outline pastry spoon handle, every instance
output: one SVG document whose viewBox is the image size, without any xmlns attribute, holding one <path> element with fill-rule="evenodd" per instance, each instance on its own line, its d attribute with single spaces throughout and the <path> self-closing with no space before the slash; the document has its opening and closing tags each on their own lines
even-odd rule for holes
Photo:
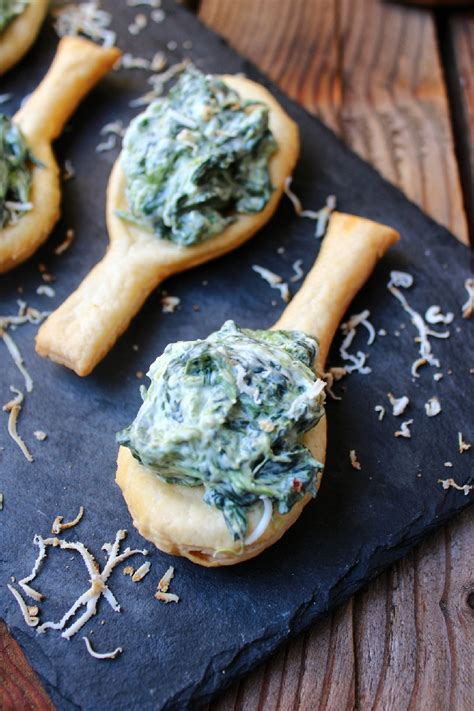
<svg viewBox="0 0 474 711">
<path fill-rule="evenodd" d="M 15 120 L 20 126 L 25 135 L 31 139 L 37 138 L 51 142 L 60 135 L 64 126 L 83 98 L 93 87 L 113 66 L 122 53 L 116 48 L 105 48 L 85 39 L 69 36 L 61 39 L 54 59 L 46 75 L 15 116 Z"/>
<path fill-rule="evenodd" d="M 316 261 L 298 292 L 287 307 L 273 328 L 301 330 L 317 338 L 320 344 L 317 366 L 318 370 L 323 370 L 327 355 L 336 330 L 351 301 L 370 275 L 378 261 L 392 244 L 399 240 L 399 234 L 393 228 L 359 217 L 335 212 L 331 218 L 328 229 Z"/>
<path fill-rule="evenodd" d="M 126 329 L 149 295 L 169 274 L 146 249 L 130 248 L 112 243 L 103 259 L 95 266 L 78 287 L 59 308 L 54 311 L 39 329 L 36 340 L 36 349 L 38 353 L 70 368 L 81 376 L 88 375 L 110 350 L 117 339 Z"/>
</svg>

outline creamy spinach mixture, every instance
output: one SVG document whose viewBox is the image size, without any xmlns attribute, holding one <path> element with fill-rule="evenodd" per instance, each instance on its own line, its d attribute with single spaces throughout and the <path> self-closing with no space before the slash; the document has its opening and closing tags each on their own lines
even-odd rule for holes
<svg viewBox="0 0 474 711">
<path fill-rule="evenodd" d="M 217 77 L 205 75 L 193 68 L 187 70 L 166 97 L 153 103 L 131 122 L 124 138 L 121 161 L 126 178 L 126 194 L 130 213 L 118 212 L 121 218 L 134 222 L 160 238 L 170 240 L 180 245 L 192 245 L 216 235 L 236 219 L 237 214 L 259 212 L 265 207 L 273 191 L 268 168 L 269 158 L 276 149 L 276 143 L 268 126 L 269 108 L 261 102 L 242 100 L 238 94 Z"/>
<path fill-rule="evenodd" d="M 6 225 L 15 223 L 20 215 L 31 209 L 32 205 L 28 202 L 32 178 L 31 173 L 31 167 L 33 163 L 40 165 L 31 153 L 21 132 L 8 116 L 0 113 L 0 229 Z"/>
<path fill-rule="evenodd" d="M 0 0 L 0 35 L 14 18 L 22 14 L 29 4 L 30 0 Z"/>
<path fill-rule="evenodd" d="M 117 435 L 118 442 L 129 448 L 134 456 L 167 483 L 188 486 L 204 485 L 204 501 L 222 511 L 228 528 L 235 540 L 244 541 L 247 528 L 247 510 L 262 497 L 267 497 L 280 513 L 285 514 L 308 492 L 315 494 L 316 475 L 322 466 L 301 442 L 302 435 L 316 424 L 323 414 L 323 385 L 311 368 L 317 349 L 317 342 L 302 332 L 240 329 L 233 321 L 229 321 L 206 339 L 170 344 L 151 366 L 148 375 L 151 381 L 148 391 L 142 390 L 143 403 L 133 423 Z"/>
</svg>

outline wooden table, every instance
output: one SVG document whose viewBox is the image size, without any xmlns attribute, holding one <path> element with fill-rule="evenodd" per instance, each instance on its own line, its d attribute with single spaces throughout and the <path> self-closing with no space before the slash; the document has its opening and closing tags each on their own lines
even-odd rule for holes
<svg viewBox="0 0 474 711">
<path fill-rule="evenodd" d="M 410 8 L 376 0 L 188 0 L 204 22 L 225 37 L 242 54 L 254 62 L 284 90 L 330 126 L 346 142 L 465 244 L 474 233 L 474 13 Z M 324 709 L 339 711 L 352 708 L 393 710 L 416 709 L 463 711 L 474 708 L 474 568 L 473 564 L 474 512 L 470 510 L 439 532 L 326 619 L 290 643 L 262 667 L 233 687 L 211 706 L 212 711 Z M 51 710 L 52 706 L 18 646 L 0 625 L 0 707 L 2 711 Z"/>
</svg>

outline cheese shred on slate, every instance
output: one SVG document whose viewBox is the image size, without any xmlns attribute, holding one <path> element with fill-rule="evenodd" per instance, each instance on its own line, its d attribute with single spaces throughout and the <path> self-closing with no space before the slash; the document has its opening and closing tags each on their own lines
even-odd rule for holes
<svg viewBox="0 0 474 711">
<path fill-rule="evenodd" d="M 94 650 L 88 638 L 85 635 L 82 639 L 84 640 L 87 650 L 90 655 L 96 659 L 103 660 L 111 660 L 115 659 L 118 655 L 122 653 L 123 649 L 120 646 L 111 652 L 105 653 L 99 653 Z"/>
<path fill-rule="evenodd" d="M 118 442 L 130 449 L 134 457 L 168 484 L 187 486 L 205 486 L 204 502 L 221 510 L 232 538 L 245 545 L 247 533 L 247 513 L 252 506 L 263 504 L 263 515 L 257 531 L 262 536 L 273 510 L 285 515 L 307 493 L 316 494 L 316 477 L 322 466 L 302 443 L 303 434 L 316 425 L 323 413 L 325 383 L 315 375 L 311 367 L 317 353 L 317 344 L 313 339 L 300 332 L 241 329 L 231 320 L 206 339 L 171 344 L 152 365 L 148 374 L 152 384 L 143 394 L 143 403 L 134 422 L 117 436 Z"/>
</svg>

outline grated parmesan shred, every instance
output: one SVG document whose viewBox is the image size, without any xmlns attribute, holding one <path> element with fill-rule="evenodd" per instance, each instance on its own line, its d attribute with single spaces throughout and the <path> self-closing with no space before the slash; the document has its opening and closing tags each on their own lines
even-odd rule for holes
<svg viewBox="0 0 474 711">
<path fill-rule="evenodd" d="M 132 575 L 132 581 L 136 583 L 141 581 L 149 573 L 151 566 L 151 562 L 147 561 L 141 565 Z"/>
<path fill-rule="evenodd" d="M 452 488 L 459 491 L 463 491 L 466 496 L 468 495 L 470 491 L 474 489 L 474 485 L 465 484 L 461 485 L 457 484 L 455 480 L 451 478 L 443 480 L 444 479 L 438 479 L 438 483 L 442 484 L 444 490 L 448 490 L 446 489 Z"/>
<path fill-rule="evenodd" d="M 411 368 L 411 373 L 413 377 L 420 377 L 417 370 L 423 365 L 428 364 L 434 367 L 440 367 L 440 362 L 432 353 L 430 337 L 445 339 L 451 335 L 449 331 L 440 332 L 431 330 L 421 315 L 410 306 L 407 300 L 400 290 L 401 288 L 408 289 L 413 285 L 414 281 L 413 276 L 405 272 L 391 271 L 390 278 L 387 287 L 390 292 L 401 304 L 403 308 L 410 316 L 411 322 L 418 332 L 415 342 L 419 343 L 419 352 L 420 358 L 414 361 Z"/>
<path fill-rule="evenodd" d="M 462 309 L 462 314 L 463 318 L 468 319 L 472 317 L 474 313 L 474 278 L 469 278 L 464 281 L 464 286 L 467 291 L 468 295 L 467 301 L 463 304 Z"/>
<path fill-rule="evenodd" d="M 155 74 L 149 77 L 148 82 L 152 87 L 152 89 L 136 99 L 132 100 L 128 105 L 132 107 L 139 107 L 148 105 L 163 94 L 166 84 L 172 79 L 187 68 L 190 64 L 189 60 L 185 60 L 180 62 L 176 63 L 165 70 L 164 67 L 160 67 L 160 70 Z"/>
<path fill-rule="evenodd" d="M 81 638 L 85 641 L 86 648 L 89 654 L 96 659 L 105 660 L 112 660 L 116 658 L 120 654 L 124 651 L 120 646 L 111 652 L 105 653 L 99 653 L 94 650 L 88 638 L 85 636 Z"/>
<path fill-rule="evenodd" d="M 462 432 L 458 432 L 458 443 L 459 453 L 462 454 L 466 451 L 470 450 L 471 448 L 471 444 L 464 441 Z"/>
<path fill-rule="evenodd" d="M 385 415 L 385 409 L 384 407 L 380 405 L 376 405 L 374 408 L 374 409 L 378 414 L 378 421 L 382 421 Z"/>
<path fill-rule="evenodd" d="M 441 405 L 438 396 L 433 396 L 426 402 L 424 406 L 427 417 L 433 417 L 437 415 L 441 412 Z"/>
<path fill-rule="evenodd" d="M 284 282 L 281 276 L 263 267 L 254 264 L 252 266 L 252 270 L 259 274 L 262 279 L 267 282 L 271 288 L 278 290 L 283 301 L 287 304 L 291 299 L 291 295 L 289 290 L 288 283 Z"/>
<path fill-rule="evenodd" d="M 7 584 L 7 587 L 17 602 L 26 624 L 31 627 L 36 627 L 39 622 L 39 618 L 37 615 L 33 616 L 30 612 L 29 606 L 26 603 L 21 595 L 11 584 Z"/>
<path fill-rule="evenodd" d="M 52 9 L 52 14 L 54 18 L 54 29 L 60 38 L 66 35 L 83 36 L 102 44 L 105 47 L 111 47 L 115 45 L 116 39 L 116 33 L 109 29 L 112 20 L 112 16 L 110 13 L 100 9 L 100 3 L 96 0 L 75 4 L 71 3 L 64 6 Z"/>
<path fill-rule="evenodd" d="M 169 588 L 170 583 L 174 576 L 174 566 L 169 566 L 167 570 L 160 580 L 158 584 L 158 590 L 162 592 L 167 592 Z"/>
<path fill-rule="evenodd" d="M 395 437 L 410 438 L 411 438 L 411 432 L 410 427 L 413 423 L 413 419 L 411 419 L 401 423 L 400 430 L 396 431 L 394 434 Z"/>
<path fill-rule="evenodd" d="M 33 381 L 25 367 L 23 358 L 18 347 L 11 336 L 6 331 L 2 330 L 0 325 L 0 336 L 5 344 L 16 366 L 24 378 L 26 391 L 29 393 L 33 390 Z"/>
<path fill-rule="evenodd" d="M 316 221 L 315 236 L 318 239 L 322 238 L 326 231 L 329 219 L 336 206 L 336 199 L 334 195 L 328 195 L 325 206 L 317 211 L 304 209 L 300 199 L 291 189 L 292 177 L 288 176 L 285 180 L 284 185 L 284 191 L 286 195 L 290 200 L 297 216 L 310 219 Z"/>
<path fill-rule="evenodd" d="M 63 516 L 57 515 L 52 525 L 51 532 L 56 535 L 61 533 L 63 530 L 71 528 L 77 525 L 81 520 L 84 514 L 84 507 L 80 505 L 79 511 L 75 518 L 68 522 L 63 523 Z"/>
<path fill-rule="evenodd" d="M 114 611 L 119 612 L 120 606 L 111 590 L 106 584 L 115 566 L 135 554 L 147 555 L 147 550 L 132 550 L 128 547 L 120 554 L 120 545 L 126 535 L 126 531 L 121 529 L 117 532 L 114 543 L 110 547 L 106 564 L 101 572 L 95 558 L 81 542 L 71 542 L 56 538 L 44 538 L 38 534 L 34 538 L 33 543 L 39 547 L 39 554 L 31 574 L 18 583 L 32 596 L 39 601 L 42 594 L 32 589 L 28 584 L 35 578 L 41 564 L 46 559 L 48 547 L 58 547 L 64 550 L 74 550 L 81 555 L 89 575 L 90 587 L 73 604 L 58 622 L 47 621 L 38 627 L 37 631 L 41 633 L 48 629 L 63 630 L 62 637 L 68 639 L 78 632 L 96 612 L 99 599 L 103 595 Z M 66 628 L 66 624 L 71 620 L 81 607 L 86 607 L 85 611 L 79 617 Z"/>
<path fill-rule="evenodd" d="M 9 412 L 8 427 L 8 433 L 13 440 L 17 445 L 29 463 L 34 461 L 33 457 L 24 441 L 18 433 L 17 430 L 17 420 L 22 408 L 21 404 L 18 404 L 18 400 L 15 404 L 11 404 L 15 401 L 12 400 L 3 407 L 4 410 Z M 11 386 L 11 389 L 19 393 L 18 398 L 21 396 L 20 402 L 23 402 L 23 394 Z"/>
<path fill-rule="evenodd" d="M 261 518 L 259 522 L 253 531 L 245 540 L 245 545 L 249 546 L 256 542 L 264 533 L 271 521 L 273 510 L 273 504 L 267 496 L 260 497 L 263 504 L 263 510 Z"/>
<path fill-rule="evenodd" d="M 302 267 L 303 261 L 302 259 L 298 259 L 293 263 L 292 267 L 295 273 L 294 274 L 290 279 L 290 282 L 294 283 L 300 280 L 301 280 L 304 275 L 304 273 Z"/>
<path fill-rule="evenodd" d="M 43 285 L 38 286 L 35 292 L 39 295 L 44 295 L 52 299 L 55 295 L 55 290 L 51 287 L 45 284 L 41 284 Z"/>
<path fill-rule="evenodd" d="M 388 397 L 390 404 L 392 407 L 392 413 L 395 417 L 402 415 L 405 411 L 410 402 L 408 396 L 403 396 L 397 399 L 392 393 L 388 393 L 387 397 Z"/>
<path fill-rule="evenodd" d="M 355 450 L 350 450 L 349 457 L 350 455 L 350 462 L 352 467 L 357 470 L 361 470 L 361 465 L 359 461 L 358 460 L 357 455 Z"/>
<path fill-rule="evenodd" d="M 345 336 L 339 350 L 341 358 L 346 361 L 350 361 L 351 365 L 346 365 L 345 369 L 347 373 L 356 372 L 363 374 L 370 374 L 372 371 L 370 367 L 366 365 L 367 355 L 360 350 L 355 354 L 349 353 L 348 351 L 357 333 L 357 327 L 362 324 L 368 332 L 368 339 L 367 344 L 370 345 L 375 341 L 375 329 L 368 319 L 370 315 L 370 311 L 366 309 L 360 313 L 351 315 L 347 322 L 341 324 L 340 328 Z"/>
<path fill-rule="evenodd" d="M 174 313 L 182 301 L 179 297 L 168 295 L 166 293 L 162 293 L 161 299 L 162 313 Z"/>
<path fill-rule="evenodd" d="M 75 238 L 75 231 L 71 228 L 67 229 L 65 238 L 53 251 L 55 255 L 60 256 L 69 249 Z"/>
<path fill-rule="evenodd" d="M 434 305 L 427 309 L 425 316 L 425 320 L 429 323 L 433 325 L 440 323 L 445 325 L 449 325 L 454 320 L 454 314 L 451 312 L 444 314 L 441 311 L 440 306 Z"/>
<path fill-rule="evenodd" d="M 146 15 L 142 13 L 140 13 L 135 16 L 133 23 L 128 26 L 128 32 L 136 37 L 144 29 L 145 29 L 148 23 L 148 19 Z"/>
</svg>

